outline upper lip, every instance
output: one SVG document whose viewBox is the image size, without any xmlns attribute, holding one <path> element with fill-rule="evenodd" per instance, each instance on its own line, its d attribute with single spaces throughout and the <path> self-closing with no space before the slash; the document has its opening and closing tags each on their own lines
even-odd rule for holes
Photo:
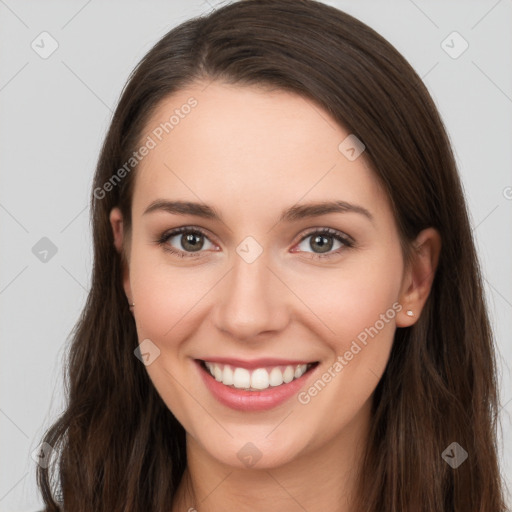
<svg viewBox="0 0 512 512">
<path fill-rule="evenodd" d="M 249 369 L 253 369 L 271 366 L 294 366 L 304 364 L 312 363 L 316 361 L 269 358 L 262 358 L 250 360 L 245 360 L 233 358 L 213 357 L 206 357 L 198 360 L 203 361 L 221 364 L 226 364 L 231 366 Z"/>
</svg>

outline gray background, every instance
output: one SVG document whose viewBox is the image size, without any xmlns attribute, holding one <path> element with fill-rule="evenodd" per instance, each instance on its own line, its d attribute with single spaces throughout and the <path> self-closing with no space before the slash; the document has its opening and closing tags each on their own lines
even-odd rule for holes
<svg viewBox="0 0 512 512">
<path fill-rule="evenodd" d="M 45 430 L 63 408 L 62 359 L 69 334 L 86 299 L 93 260 L 87 208 L 95 163 L 112 113 L 130 71 L 159 38 L 180 22 L 221 4 L 213 0 L 177 1 L 42 1 L 0 0 L 0 173 L 0 316 L 1 355 L 0 360 L 0 511 L 18 512 L 36 510 L 41 504 L 35 484 L 35 463 L 31 457 Z M 483 270 L 490 313 L 496 335 L 501 384 L 501 421 L 500 452 L 503 474 L 510 487 L 512 479 L 512 391 L 511 380 L 512 283 L 512 215 L 511 137 L 512 131 L 512 0 L 454 1 L 399 0 L 387 1 L 328 1 L 372 26 L 398 48 L 423 78 L 442 115 L 451 138 L 463 180 Z M 42 46 L 40 34 L 45 30 L 58 42 L 58 49 L 45 60 L 31 47 L 32 41 Z M 45 236 L 50 239 L 58 251 L 45 257 L 31 249 Z M 453 59 L 463 48 L 463 40 L 450 34 L 456 30 L 469 45 L 465 52 Z M 50 39 L 45 39 L 45 50 L 50 48 Z"/>
</svg>

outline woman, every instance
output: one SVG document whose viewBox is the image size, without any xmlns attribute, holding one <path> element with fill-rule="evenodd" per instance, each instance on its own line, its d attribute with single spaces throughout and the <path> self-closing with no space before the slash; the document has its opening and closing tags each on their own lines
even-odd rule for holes
<svg viewBox="0 0 512 512">
<path fill-rule="evenodd" d="M 54 449 L 57 485 L 51 486 L 51 469 L 39 468 L 38 479 L 48 511 L 308 510 L 338 511 L 505 511 L 496 451 L 497 394 L 492 336 L 484 301 L 480 272 L 460 182 L 444 126 L 429 94 L 414 70 L 392 46 L 370 28 L 339 10 L 311 0 L 244 0 L 178 26 L 161 39 L 135 69 L 120 99 L 100 156 L 92 194 L 94 263 L 91 292 L 75 333 L 69 357 L 67 410 L 43 438 Z"/>
</svg>

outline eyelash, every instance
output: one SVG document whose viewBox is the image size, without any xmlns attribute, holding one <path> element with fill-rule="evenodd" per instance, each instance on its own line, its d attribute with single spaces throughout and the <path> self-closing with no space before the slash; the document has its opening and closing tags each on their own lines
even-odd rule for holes
<svg viewBox="0 0 512 512">
<path fill-rule="evenodd" d="M 200 252 L 196 253 L 189 253 L 182 251 L 178 251 L 166 245 L 169 239 L 179 234 L 186 233 L 204 236 L 204 237 L 209 239 L 208 235 L 203 231 L 201 229 L 184 226 L 164 233 L 156 240 L 157 244 L 161 246 L 170 253 L 180 258 L 192 258 L 196 259 L 201 257 Z M 297 245 L 313 235 L 326 235 L 334 238 L 340 242 L 345 246 L 335 251 L 324 254 L 314 253 L 310 253 L 313 259 L 318 259 L 329 258 L 338 255 L 345 248 L 352 248 L 355 244 L 353 240 L 349 237 L 336 230 L 329 228 L 322 228 L 324 229 L 314 230 L 307 233 L 300 239 Z"/>
</svg>

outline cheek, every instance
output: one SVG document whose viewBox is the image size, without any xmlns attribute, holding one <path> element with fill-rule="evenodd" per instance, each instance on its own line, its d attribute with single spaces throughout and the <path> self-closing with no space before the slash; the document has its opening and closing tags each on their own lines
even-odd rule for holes
<svg viewBox="0 0 512 512">
<path fill-rule="evenodd" d="M 332 274 L 332 278 L 323 280 L 322 293 L 317 290 L 311 298 L 310 306 L 329 328 L 329 334 L 323 336 L 323 342 L 331 348 L 331 356 L 324 366 L 324 371 L 312 385 L 299 396 L 299 400 L 317 421 L 331 426 L 323 433 L 327 438 L 354 417 L 371 396 L 386 367 L 394 337 L 396 315 L 402 308 L 398 301 L 402 272 L 402 257 L 394 251 L 382 250 L 352 263 Z"/>
<path fill-rule="evenodd" d="M 402 256 L 394 249 L 384 247 L 370 253 L 352 256 L 335 269 L 319 269 L 302 278 L 295 283 L 294 288 L 298 296 L 302 298 L 322 327 L 316 329 L 337 354 L 343 353 L 358 336 L 364 339 L 364 333 L 377 323 L 377 329 L 383 333 L 383 337 L 390 337 L 394 328 L 394 319 L 400 306 L 397 302 L 400 290 L 402 277 Z"/>
<path fill-rule="evenodd" d="M 158 262 L 151 251 L 132 252 L 130 271 L 130 283 L 135 305 L 135 317 L 139 342 L 149 338 L 160 350 L 159 355 L 146 369 L 155 388 L 167 406 L 183 425 L 187 425 L 187 430 L 194 435 L 195 429 L 193 418 L 202 412 L 195 409 L 195 402 L 190 400 L 190 396 L 200 396 L 199 390 L 193 388 L 199 384 L 190 380 L 190 361 L 184 360 L 182 348 L 198 325 L 197 316 L 201 309 L 201 301 L 216 282 L 211 276 L 195 268 L 174 267 L 160 260 Z M 189 392 L 183 392 L 184 386 Z"/>
<path fill-rule="evenodd" d="M 140 255 L 134 254 L 131 262 L 130 279 L 132 294 L 136 303 L 136 318 L 139 334 L 149 338 L 153 337 L 165 343 L 172 339 L 179 339 L 179 335 L 200 306 L 201 300 L 215 284 L 214 276 L 202 270 L 200 266 L 194 267 L 184 267 L 172 266 L 161 261 L 153 261 L 142 253 Z"/>
</svg>

